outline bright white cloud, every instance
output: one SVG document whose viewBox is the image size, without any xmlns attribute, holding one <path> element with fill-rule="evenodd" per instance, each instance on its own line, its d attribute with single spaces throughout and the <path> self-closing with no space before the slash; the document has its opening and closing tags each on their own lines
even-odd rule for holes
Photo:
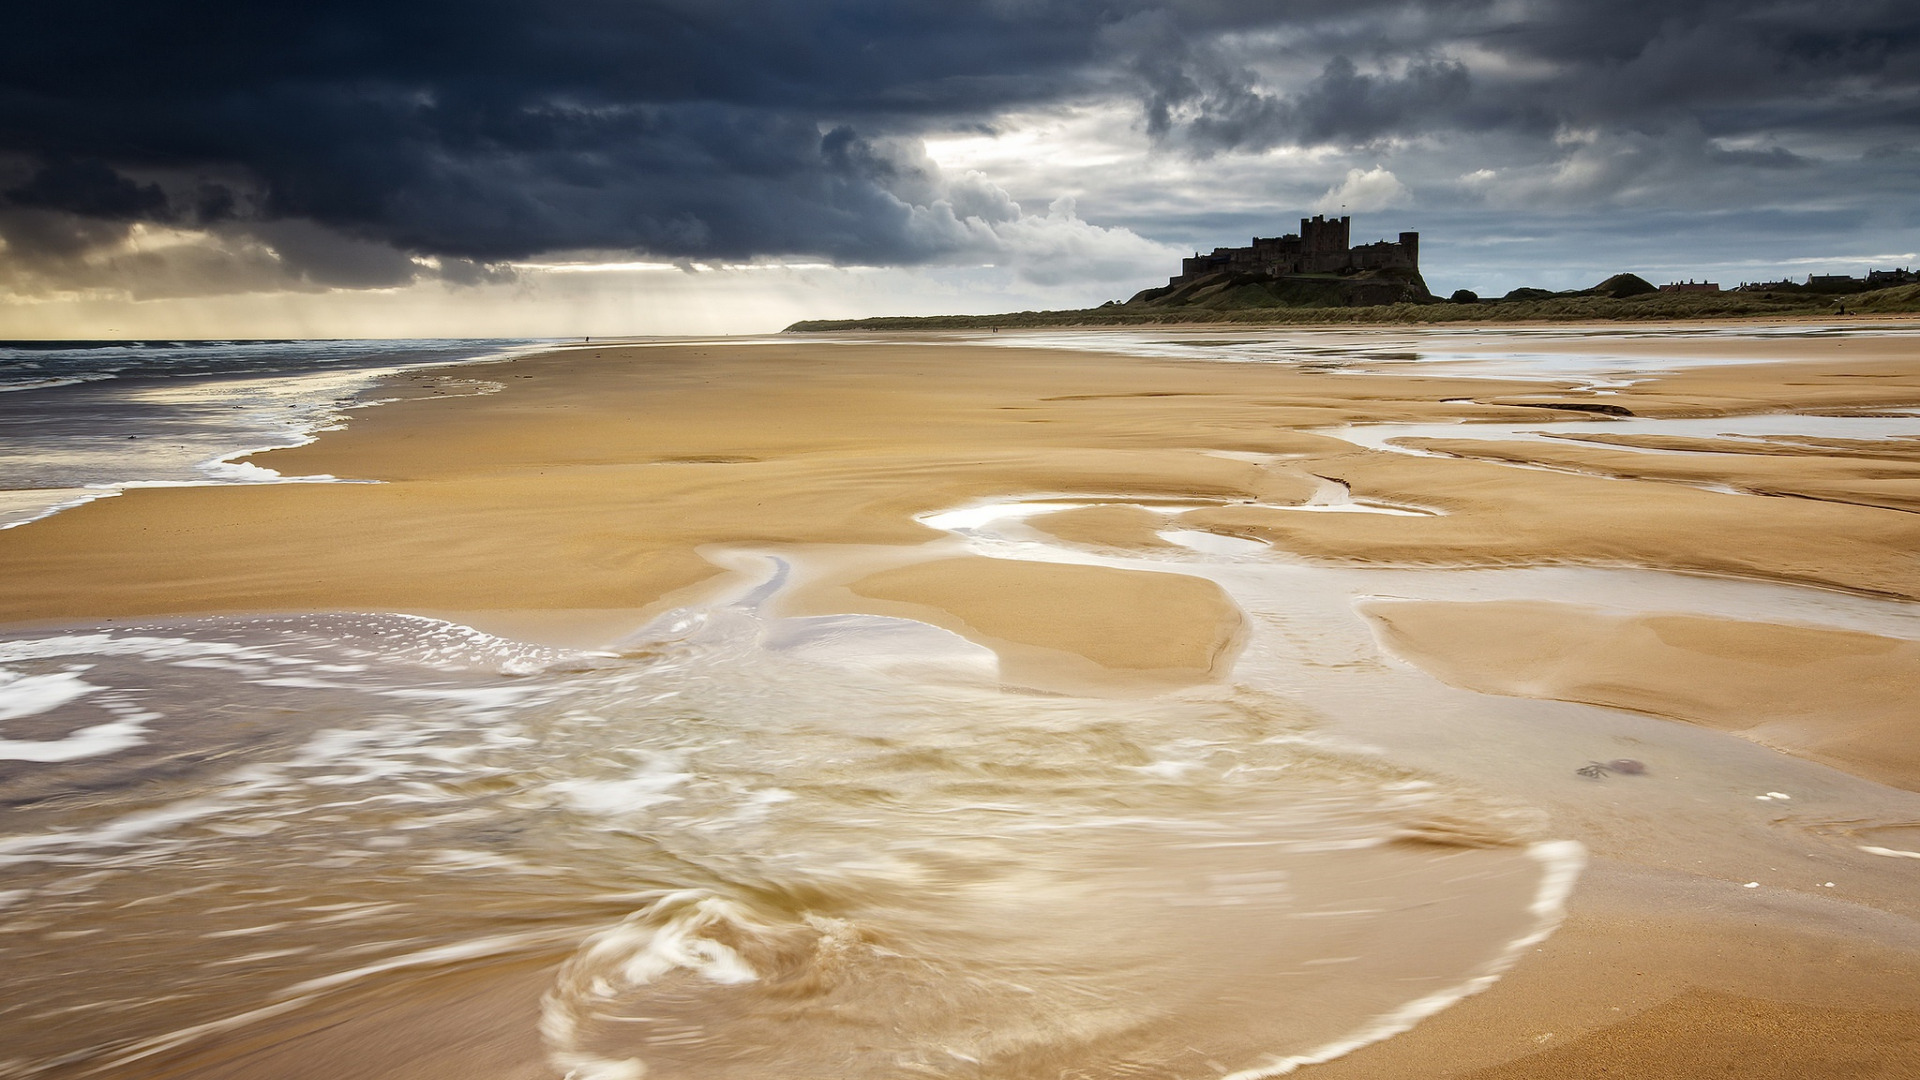
<svg viewBox="0 0 1920 1080">
<path fill-rule="evenodd" d="M 1312 208 L 1324 213 L 1343 213 L 1364 212 L 1406 206 L 1412 202 L 1412 193 L 1394 174 L 1377 164 L 1370 170 L 1350 169 L 1343 180 L 1329 189 Z"/>
</svg>

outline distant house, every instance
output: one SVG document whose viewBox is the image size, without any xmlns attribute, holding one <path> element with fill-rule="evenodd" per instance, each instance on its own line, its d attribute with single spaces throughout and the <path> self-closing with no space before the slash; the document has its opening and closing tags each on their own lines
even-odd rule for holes
<svg viewBox="0 0 1920 1080">
<path fill-rule="evenodd" d="M 1911 268 L 1897 268 L 1888 270 L 1872 270 L 1863 277 L 1843 275 L 1809 275 L 1804 283 L 1785 279 L 1772 282 L 1743 283 L 1736 291 L 1749 292 L 1766 292 L 1847 294 L 1892 287 L 1920 282 L 1920 275 Z"/>
<path fill-rule="evenodd" d="M 1690 279 L 1685 282 L 1675 282 L 1659 286 L 1659 291 L 1677 293 L 1691 292 L 1706 293 L 1717 293 L 1721 291 L 1721 287 L 1718 283 L 1708 282 L 1696 282 Z"/>
</svg>

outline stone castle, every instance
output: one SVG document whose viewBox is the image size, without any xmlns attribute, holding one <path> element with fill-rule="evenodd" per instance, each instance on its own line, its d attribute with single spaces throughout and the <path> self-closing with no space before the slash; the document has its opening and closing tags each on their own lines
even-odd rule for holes
<svg viewBox="0 0 1920 1080">
<path fill-rule="evenodd" d="M 1314 274 L 1350 274 L 1364 271 L 1403 270 L 1418 274 L 1419 233 L 1400 232 L 1398 242 L 1383 241 L 1358 247 L 1350 246 L 1350 216 L 1330 219 L 1317 215 L 1301 219 L 1299 233 L 1270 238 L 1253 238 L 1251 247 L 1217 248 L 1209 254 L 1197 254 L 1184 260 L 1181 274 L 1169 280 L 1170 286 L 1183 284 L 1208 275 L 1225 272 L 1273 278 Z"/>
</svg>

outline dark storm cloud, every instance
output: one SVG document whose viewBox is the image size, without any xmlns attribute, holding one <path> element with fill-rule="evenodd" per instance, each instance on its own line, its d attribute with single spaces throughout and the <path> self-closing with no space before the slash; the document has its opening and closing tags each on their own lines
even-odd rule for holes
<svg viewBox="0 0 1920 1080">
<path fill-rule="evenodd" d="M 1571 125 L 1647 131 L 1690 125 L 1714 135 L 1909 128 L 1920 115 L 1920 8 L 1903 0 L 1792 0 L 1780 3 L 1675 3 L 1662 0 L 1535 0 L 1522 4 L 1464 2 L 1373 6 L 1363 14 L 1290 22 L 1292 32 L 1269 54 L 1316 70 L 1312 78 L 1282 86 L 1257 71 L 1233 36 L 1199 34 L 1170 17 L 1154 51 L 1137 62 L 1154 133 L 1205 152 L 1290 144 L 1362 144 L 1386 136 L 1493 131 L 1548 135 Z"/>
<path fill-rule="evenodd" d="M 820 4 L 486 0 L 480 3 L 192 4 L 84 0 L 21 10 L 0 47 L 0 154 L 35 172 L 5 194 L 0 223 L 13 251 L 67 247 L 101 235 L 87 220 L 297 219 L 418 254 L 498 261 L 577 247 L 718 260 L 793 253 L 856 262 L 923 262 L 966 245 L 901 197 L 924 170 L 887 136 L 987 114 L 1004 103 L 1051 99 L 1082 77 L 1092 52 L 1091 15 L 1077 4 L 964 4 L 884 1 Z"/>
<path fill-rule="evenodd" d="M 116 172 L 104 163 L 96 160 L 80 161 L 57 160 L 39 169 L 27 182 L 3 193 L 16 206 L 67 211 L 76 215 L 114 220 L 128 220 L 164 216 L 169 201 L 157 184 L 140 185 Z"/>
<path fill-rule="evenodd" d="M 1737 131 L 1822 116 L 1824 123 L 1863 127 L 1911 121 L 1920 80 L 1920 7 L 1895 0 L 1824 0 L 1818 3 L 1665 5 L 1644 2 L 1602 5 L 1570 4 L 1563 19 L 1522 24 L 1490 34 L 1490 38 L 1519 56 L 1561 69 L 1567 74 L 1545 89 L 1551 108 L 1578 122 L 1644 125 L 1697 116 L 1707 128 Z"/>
<path fill-rule="evenodd" d="M 1308 84 L 1291 96 L 1264 91 L 1253 72 L 1212 57 L 1198 56 L 1174 68 L 1171 79 L 1159 72 L 1146 106 L 1148 132 L 1161 142 L 1176 138 L 1189 148 L 1204 154 L 1240 148 L 1263 149 L 1280 143 L 1351 144 L 1415 130 L 1428 130 L 1448 120 L 1470 94 L 1470 77 L 1464 64 L 1423 57 L 1405 66 L 1403 74 L 1362 74 L 1347 56 L 1334 56 Z"/>
<path fill-rule="evenodd" d="M 389 285 L 431 271 L 470 281 L 484 264 L 566 250 L 629 251 L 685 260 L 797 255 L 847 262 L 912 263 L 965 256 L 1006 210 L 1004 194 L 946 179 L 919 152 L 916 135 L 988 125 L 1007 108 L 1115 98 L 1137 102 L 1144 135 L 1166 150 L 1203 156 L 1291 145 L 1351 147 L 1409 135 L 1494 135 L 1543 159 L 1570 153 L 1556 139 L 1575 129 L 1670 146 L 1688 168 L 1818 174 L 1813 158 L 1766 140 L 1857 141 L 1851 152 L 1902 161 L 1920 119 L 1920 7 L 1907 0 L 1783 0 L 1770 4 L 1632 0 L 1459 0 L 1437 3 L 1229 0 L 390 0 L 292 4 L 82 0 L 19 6 L 0 45 L 0 228 L 10 258 L 63 257 L 122 238 L 141 221 L 267 246 L 289 274 L 314 284 Z"/>
</svg>

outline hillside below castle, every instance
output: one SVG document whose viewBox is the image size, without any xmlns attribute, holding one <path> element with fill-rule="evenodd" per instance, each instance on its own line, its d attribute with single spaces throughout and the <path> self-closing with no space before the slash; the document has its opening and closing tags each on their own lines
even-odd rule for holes
<svg viewBox="0 0 1920 1080">
<path fill-rule="evenodd" d="M 792 332 L 864 330 L 993 330 L 1029 327 L 1109 327 L 1190 324 L 1363 324 L 1811 317 L 1920 312 L 1920 282 L 1908 272 L 1882 272 L 1864 280 L 1816 278 L 1804 286 L 1787 282 L 1752 285 L 1738 290 L 1662 289 L 1633 274 L 1614 274 L 1589 289 L 1562 291 L 1516 287 L 1501 298 L 1482 299 L 1463 288 L 1444 301 L 1430 294 L 1419 267 L 1420 234 L 1402 231 L 1396 240 L 1352 246 L 1349 216 L 1300 218 L 1300 232 L 1189 256 L 1166 285 L 1143 290 L 1129 299 L 1080 310 L 803 320 L 786 328 Z"/>
<path fill-rule="evenodd" d="M 1181 271 L 1164 286 L 1144 290 L 1116 308 L 1193 307 L 1218 310 L 1261 308 L 1369 306 L 1433 300 L 1419 272 L 1419 233 L 1401 232 L 1398 240 L 1351 246 L 1351 217 L 1328 218 L 1317 215 L 1300 219 L 1300 232 L 1271 238 L 1255 237 L 1248 247 L 1220 248 L 1184 259 Z"/>
</svg>

